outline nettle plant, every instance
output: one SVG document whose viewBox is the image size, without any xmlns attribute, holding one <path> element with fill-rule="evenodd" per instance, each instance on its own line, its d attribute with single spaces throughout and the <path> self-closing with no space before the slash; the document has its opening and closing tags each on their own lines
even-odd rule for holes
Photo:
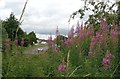
<svg viewBox="0 0 120 79">
<path fill-rule="evenodd" d="M 51 50 L 52 48 L 53 52 L 62 53 L 61 63 L 59 63 L 58 68 L 58 72 L 63 76 L 85 76 L 83 77 L 90 76 L 114 76 L 115 70 L 116 72 L 116 67 L 118 63 L 118 25 L 112 24 L 114 25 L 109 25 L 103 17 L 101 17 L 100 20 L 100 25 L 98 29 L 96 30 L 93 25 L 86 25 L 84 26 L 79 24 L 79 21 L 75 30 L 73 27 L 72 27 L 68 34 L 68 38 L 63 40 L 59 38 L 59 42 L 60 41 L 63 43 L 59 46 L 55 46 L 57 45 L 55 41 L 57 40 L 52 41 L 52 37 L 50 36 L 48 44 Z"/>
</svg>

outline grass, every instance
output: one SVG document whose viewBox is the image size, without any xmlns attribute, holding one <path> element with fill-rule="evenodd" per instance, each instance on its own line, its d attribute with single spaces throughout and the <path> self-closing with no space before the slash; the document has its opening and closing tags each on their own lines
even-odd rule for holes
<svg viewBox="0 0 120 79">
<path fill-rule="evenodd" d="M 3 72 L 2 72 L 4 77 L 49 77 L 53 76 L 55 77 L 59 77 L 63 76 L 64 77 L 111 77 L 109 76 L 113 77 L 117 70 L 119 65 L 118 66 L 117 53 L 114 47 L 111 50 L 112 55 L 113 55 L 116 57 L 111 59 L 111 68 L 106 70 L 102 65 L 102 60 L 103 56 L 101 52 L 97 51 L 97 55 L 96 53 L 95 56 L 91 57 L 88 56 L 84 53 L 89 52 L 86 50 L 85 52 L 84 50 L 89 47 L 86 46 L 89 45 L 85 40 L 85 44 L 84 41 L 82 45 L 84 47 L 83 49 L 83 53 L 81 54 L 79 54 L 79 50 L 81 49 L 75 49 L 77 48 L 73 45 L 72 45 L 68 47 L 70 49 L 64 48 L 66 50 L 62 50 L 58 52 L 55 52 L 48 50 L 48 52 L 46 52 L 35 54 L 24 54 L 25 50 L 26 51 L 30 52 L 30 50 L 43 47 L 47 46 L 45 45 L 41 45 L 41 44 L 36 46 L 22 47 L 18 47 L 13 44 L 12 46 L 12 53 L 10 53 L 3 54 L 3 61 L 2 59 L 3 67 L 2 65 Z M 58 72 L 58 68 L 59 64 L 61 64 L 63 55 L 64 56 L 66 57 L 65 62 L 66 63 L 68 64 L 68 67 L 66 71 L 62 73 L 60 73 Z M 87 40 L 88 42 L 90 41 L 88 40 Z M 11 54 L 13 53 L 14 51 L 14 54 Z M 22 52 L 24 53 L 19 53 Z"/>
<path fill-rule="evenodd" d="M 3 49 L 1 49 L 2 45 L 1 47 L 2 43 L 2 37 L 0 35 L 0 77 L 2 77 L 2 54 L 1 50 Z"/>
<path fill-rule="evenodd" d="M 106 71 L 101 68 L 102 67 L 98 68 L 96 64 L 98 64 L 96 63 L 94 58 L 90 59 L 89 59 L 85 57 L 81 57 L 80 61 L 82 62 L 79 64 L 79 66 L 73 67 L 70 62 L 69 65 L 69 71 L 65 73 L 60 74 L 58 71 L 58 66 L 61 62 L 61 58 L 62 54 L 60 52 L 55 54 L 56 53 L 51 53 L 51 54 L 47 52 L 39 54 L 35 55 L 37 54 L 16 54 L 12 56 L 12 55 L 3 56 L 3 76 L 6 77 L 48 77 L 53 76 L 58 77 L 62 75 L 62 76 L 75 77 L 87 77 L 85 76 L 91 77 L 95 76 L 97 77 L 101 77 L 110 76 L 113 72 L 110 70 L 106 70 Z M 116 68 L 111 68 L 114 69 Z M 83 62 L 81 61 L 85 61 Z M 88 62 L 90 63 L 87 63 Z"/>
<path fill-rule="evenodd" d="M 0 77 L 2 77 L 2 53 L 0 51 Z"/>
<path fill-rule="evenodd" d="M 79 60 L 80 62 L 78 66 L 75 66 L 71 64 L 71 60 L 69 63 L 69 67 L 68 71 L 67 71 L 64 73 L 59 73 L 58 70 L 58 66 L 61 62 L 62 52 L 55 53 L 53 52 L 43 52 L 45 53 L 35 54 L 25 54 L 17 53 L 13 55 L 9 54 L 4 55 L 3 53 L 3 68 L 2 66 L 3 72 L 3 76 L 6 77 L 48 77 L 53 76 L 58 77 L 62 76 L 75 77 L 104 77 L 108 76 L 107 77 L 111 75 L 115 70 L 117 66 L 116 64 L 112 64 L 116 66 L 114 67 L 109 70 L 105 70 L 101 67 L 98 67 L 98 61 L 96 61 L 98 57 L 89 58 L 85 56 L 80 56 Z M 70 55 L 75 53 L 73 52 L 71 53 L 70 54 Z"/>
<path fill-rule="evenodd" d="M 41 77 L 50 76 L 50 75 L 52 72 L 51 68 L 54 67 L 54 72 L 57 73 L 58 73 L 57 70 L 57 64 L 58 66 L 59 62 L 56 62 L 60 60 L 56 58 L 54 60 L 49 57 L 47 52 L 44 53 L 35 55 L 36 54 L 16 54 L 12 56 L 8 55 L 6 55 L 10 57 L 3 56 L 5 57 L 7 57 L 3 59 L 3 72 L 4 70 L 3 75 L 6 77 L 29 77 L 27 76 L 32 77 Z M 57 54 L 52 57 L 54 57 L 58 56 Z M 53 60 L 54 62 L 56 64 L 53 64 Z M 8 60 L 10 61 L 7 61 Z"/>
</svg>

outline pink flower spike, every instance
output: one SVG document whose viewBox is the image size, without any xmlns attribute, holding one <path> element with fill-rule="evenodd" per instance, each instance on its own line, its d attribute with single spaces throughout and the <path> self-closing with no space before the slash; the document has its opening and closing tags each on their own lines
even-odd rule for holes
<svg viewBox="0 0 120 79">
<path fill-rule="evenodd" d="M 107 64 L 109 67 L 110 63 L 110 59 L 105 60 L 107 61 Z"/>
<path fill-rule="evenodd" d="M 24 44 L 24 38 L 22 38 L 21 45 L 22 47 Z"/>
<path fill-rule="evenodd" d="M 18 45 L 18 38 L 15 38 L 15 44 Z"/>
<path fill-rule="evenodd" d="M 110 50 L 107 50 L 106 55 L 107 58 L 110 59 L 112 58 L 112 54 L 108 51 Z"/>
<path fill-rule="evenodd" d="M 95 44 L 96 40 L 94 36 L 93 36 L 91 40 L 91 42 L 94 42 Z"/>
<path fill-rule="evenodd" d="M 65 47 L 67 44 L 68 46 L 68 43 L 66 39 L 64 42 Z"/>
<path fill-rule="evenodd" d="M 80 39 L 84 38 L 84 34 L 82 33 L 79 34 L 79 39 Z"/>
<path fill-rule="evenodd" d="M 58 71 L 61 72 L 65 72 L 66 68 L 66 65 L 62 64 L 61 63 L 58 67 Z"/>
<path fill-rule="evenodd" d="M 114 30 L 112 30 L 111 33 L 112 36 L 115 37 L 113 36 L 118 36 L 118 32 Z"/>
<path fill-rule="evenodd" d="M 74 27 L 73 25 L 69 33 L 68 34 L 68 38 L 72 38 L 74 34 Z"/>
<path fill-rule="evenodd" d="M 10 47 L 10 39 L 8 37 L 6 40 L 6 44 L 5 44 L 7 49 L 11 48 Z"/>
<path fill-rule="evenodd" d="M 96 32 L 96 39 L 100 44 L 103 40 L 103 37 L 101 33 L 100 32 Z"/>
<path fill-rule="evenodd" d="M 48 44 L 51 49 L 52 45 L 52 36 L 51 33 L 49 38 L 48 36 Z"/>
<path fill-rule="evenodd" d="M 54 50 L 56 52 L 60 51 L 59 50 L 59 49 L 55 47 Z"/>
<path fill-rule="evenodd" d="M 79 34 L 81 29 L 78 21 L 77 25 L 76 30 L 75 32 Z"/>
<path fill-rule="evenodd" d="M 102 61 L 102 65 L 105 65 L 107 63 L 107 59 L 105 58 L 103 58 Z"/>
<path fill-rule="evenodd" d="M 105 68 L 109 68 L 111 63 L 110 64 L 110 59 L 107 58 L 103 58 L 102 63 L 102 64 Z"/>
<path fill-rule="evenodd" d="M 69 38 L 64 41 L 64 45 L 67 46 L 72 43 L 72 39 L 70 38 Z"/>
</svg>

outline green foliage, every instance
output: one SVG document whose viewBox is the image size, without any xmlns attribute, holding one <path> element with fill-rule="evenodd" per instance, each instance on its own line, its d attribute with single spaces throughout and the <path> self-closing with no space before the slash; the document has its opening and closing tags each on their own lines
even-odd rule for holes
<svg viewBox="0 0 120 79">
<path fill-rule="evenodd" d="M 27 35 L 26 35 L 24 39 L 24 46 L 27 47 L 28 47 L 29 43 L 29 39 Z"/>
<path fill-rule="evenodd" d="M 98 2 L 97 4 L 94 2 L 90 2 L 90 4 L 94 6 L 95 9 L 93 9 L 91 10 L 95 13 L 92 15 L 90 15 L 91 20 L 90 18 L 89 22 L 93 23 L 94 31 L 91 31 L 91 29 L 81 29 L 80 33 L 84 32 L 82 33 L 86 36 L 81 36 L 81 38 L 76 37 L 72 37 L 72 42 L 66 46 L 65 46 L 61 43 L 63 43 L 62 39 L 68 39 L 64 37 L 62 35 L 60 40 L 58 37 L 55 40 L 57 45 L 60 45 L 61 49 L 61 50 L 57 52 L 53 52 L 52 49 L 51 49 L 46 52 L 45 52 L 38 54 L 21 54 L 18 52 L 22 52 L 24 49 L 24 47 L 17 47 L 12 43 L 12 50 L 8 51 L 6 49 L 4 54 L 3 52 L 3 64 L 2 68 L 3 70 L 2 72 L 4 77 L 60 77 L 62 76 L 69 77 L 67 76 L 78 77 L 118 77 L 120 72 L 118 69 L 120 67 L 119 64 L 120 64 L 119 59 L 119 47 L 118 42 L 119 44 L 119 39 L 114 34 L 112 37 L 111 31 L 117 32 L 119 30 L 113 31 L 116 29 L 109 29 L 109 31 L 104 30 L 106 29 L 100 30 L 102 29 L 99 24 L 100 23 L 97 24 L 96 22 L 101 15 L 105 15 L 105 16 L 107 20 L 108 24 L 115 24 L 118 22 L 114 21 L 112 21 L 112 17 L 115 20 L 116 20 L 117 13 L 116 15 L 113 11 L 113 13 L 105 12 L 105 11 L 107 4 L 105 4 L 102 2 Z M 24 35 L 25 46 L 29 46 L 29 42 L 32 46 L 33 42 L 36 42 L 36 36 L 34 32 L 31 32 L 31 33 Z M 106 69 L 102 63 L 102 60 L 105 56 L 106 58 L 106 51 L 109 50 L 112 57 L 110 60 L 110 63 L 112 64 L 109 64 L 110 68 Z M 62 58 L 65 57 L 64 62 L 65 66 L 67 64 L 69 64 L 65 72 L 58 73 L 58 66 L 63 62 Z M 91 33 L 89 37 L 89 30 L 92 32 L 96 33 L 97 32 L 101 32 L 101 35 L 103 39 L 100 40 L 101 42 L 96 38 L 97 34 L 91 35 Z M 84 12 L 86 8 L 87 10 L 87 5 L 82 11 L 82 9 L 78 11 L 82 16 L 80 16 L 81 19 L 83 15 L 84 17 Z M 94 46 L 93 47 L 92 55 L 90 55 L 90 45 Z M 5 39 L 7 33 L 5 32 L 9 29 L 5 30 L 3 26 L 3 32 L 5 35 Z M 109 7 L 111 11 L 113 6 Z M 94 40 L 91 39 L 95 36 L 95 40 Z M 68 55 L 68 51 L 70 51 L 69 56 Z M 19 40 L 21 37 L 23 36 L 19 36 Z M 94 44 L 90 44 L 92 43 L 92 41 L 94 42 Z M 76 15 L 76 13 L 72 14 L 75 15 Z M 116 72 L 117 74 L 117 75 L 115 74 Z M 16 52 L 18 53 L 14 53 L 15 52 Z"/>
<path fill-rule="evenodd" d="M 10 55 L 6 54 L 8 55 L 3 54 L 3 64 L 4 66 L 2 67 L 3 71 L 3 76 L 6 77 L 43 77 L 48 76 L 46 77 L 50 76 L 48 77 L 53 76 L 57 76 L 58 72 L 57 66 L 59 65 L 61 57 L 61 53 L 57 54 L 52 53 L 51 56 L 51 58 L 47 57 L 47 54 L 44 58 L 44 56 L 39 54 L 40 55 L 31 55 L 27 54 L 25 55 L 21 54 L 17 54 L 13 55 L 13 56 L 9 54 Z"/>
<path fill-rule="evenodd" d="M 63 46 L 64 48 L 63 44 L 64 40 L 68 38 L 62 35 L 58 35 L 54 40 L 55 40 L 58 47 L 59 45 L 61 50 L 62 48 Z"/>
<path fill-rule="evenodd" d="M 3 70 L 8 72 L 4 73 L 6 72 L 3 72 L 3 76 L 6 77 L 31 77 L 42 76 L 43 74 L 43 68 L 39 66 L 41 66 L 44 65 L 45 61 L 45 59 L 43 63 L 42 61 L 42 58 L 39 58 L 39 62 L 37 59 L 37 62 L 36 61 L 37 58 L 38 59 L 38 57 L 36 58 L 36 56 L 30 57 L 32 56 L 27 55 L 23 55 L 25 56 L 19 54 L 18 55 L 10 56 L 9 54 L 10 58 L 6 58 L 2 61 L 5 63 L 2 64 L 4 65 Z M 3 61 L 5 61 L 8 60 L 10 61 L 5 62 Z M 27 63 L 24 63 L 25 62 Z"/>
<path fill-rule="evenodd" d="M 15 40 L 17 27 L 19 27 L 19 21 L 16 19 L 14 14 L 12 13 L 11 13 L 9 18 L 8 18 L 4 21 L 2 23 L 2 27 L 5 28 L 8 35 L 8 39 L 9 37 L 13 42 Z M 24 34 L 23 30 L 20 28 L 18 32 L 18 38 L 22 38 L 20 37 L 24 35 Z"/>
<path fill-rule="evenodd" d="M 32 46 L 34 41 L 36 44 L 37 40 L 36 36 L 34 32 L 30 32 L 27 36 L 30 44 L 31 44 Z"/>
<path fill-rule="evenodd" d="M 82 47 L 83 55 L 88 56 L 89 49 L 90 43 L 90 38 L 86 38 L 88 39 L 85 39 L 82 45 Z"/>
<path fill-rule="evenodd" d="M 89 12 L 93 13 L 89 15 L 89 19 L 84 23 L 87 24 L 93 24 L 93 26 L 95 26 L 99 24 L 99 18 L 102 16 L 104 16 L 106 19 L 109 25 L 110 24 L 117 24 L 119 20 L 117 20 L 118 16 L 117 15 L 117 10 L 112 9 L 117 5 L 117 2 L 116 2 L 111 5 L 109 5 L 110 1 L 105 3 L 106 2 L 94 1 L 96 0 L 92 1 L 84 0 L 85 4 L 84 3 L 84 8 L 80 8 L 79 10 L 74 12 L 70 17 L 71 18 L 75 19 L 74 18 L 75 16 L 79 14 L 80 15 L 80 19 L 84 18 L 85 14 L 86 16 L 85 12 L 89 11 Z M 89 7 L 93 7 L 94 8 L 89 8 Z"/>
<path fill-rule="evenodd" d="M 2 52 L 6 51 L 5 50 L 5 41 L 7 37 L 7 33 L 5 28 L 1 26 L 2 28 L 1 32 L 2 30 Z"/>
<path fill-rule="evenodd" d="M 118 19 L 118 25 L 120 25 L 120 1 L 116 3 L 118 4 L 118 6 L 117 11 L 118 17 L 117 21 Z"/>
<path fill-rule="evenodd" d="M 70 50 L 70 61 L 73 67 L 77 67 L 80 63 L 79 60 L 79 56 L 80 52 L 79 54 L 78 51 L 79 49 L 76 50 L 76 46 L 73 47 L 72 45 L 71 49 L 73 50 Z"/>
<path fill-rule="evenodd" d="M 4 33 L 3 38 L 4 39 L 5 39 L 4 35 L 5 36 L 11 39 L 11 41 L 14 41 L 16 37 L 16 35 L 17 35 L 18 40 L 19 42 L 19 46 L 20 44 L 20 42 L 23 37 L 25 41 L 24 47 L 25 46 L 26 48 L 29 44 L 33 45 L 33 42 L 37 42 L 37 40 L 36 36 L 34 32 L 31 32 L 27 35 L 19 26 L 20 25 L 19 21 L 16 19 L 14 14 L 12 13 L 11 13 L 9 18 L 8 18 L 4 21 L 2 21 L 3 35 Z M 19 31 L 18 29 L 17 34 L 16 33 L 16 31 L 18 27 L 19 27 Z M 6 30 L 6 34 L 5 32 Z"/>
</svg>

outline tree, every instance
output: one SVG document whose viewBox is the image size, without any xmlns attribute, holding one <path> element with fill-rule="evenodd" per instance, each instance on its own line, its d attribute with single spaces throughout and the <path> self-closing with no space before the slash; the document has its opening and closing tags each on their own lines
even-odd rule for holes
<svg viewBox="0 0 120 79">
<path fill-rule="evenodd" d="M 26 48 L 29 44 L 29 39 L 27 35 L 26 35 L 24 39 L 24 45 Z"/>
<path fill-rule="evenodd" d="M 70 19 L 73 18 L 73 20 L 75 16 L 79 14 L 80 14 L 80 19 L 83 19 L 84 15 L 85 17 L 85 12 L 88 11 L 92 13 L 92 14 L 89 15 L 89 19 L 84 23 L 86 24 L 92 24 L 94 26 L 98 26 L 99 25 L 101 16 L 102 16 L 106 19 L 107 17 L 107 22 L 110 24 L 117 24 L 117 11 L 112 8 L 117 5 L 117 2 L 116 2 L 111 5 L 109 5 L 110 1 L 109 0 L 105 2 L 103 2 L 92 0 L 93 1 L 89 0 L 83 0 L 85 1 L 84 8 L 81 8 L 77 11 L 76 11 L 73 13 L 72 14 L 70 17 Z M 110 20 L 108 19 L 113 19 L 111 20 Z M 92 7 L 94 8 L 89 8 Z M 112 20 L 114 19 L 116 20 Z"/>
<path fill-rule="evenodd" d="M 11 13 L 9 18 L 8 18 L 4 21 L 2 23 L 2 27 L 5 28 L 8 35 L 8 38 L 12 39 L 10 40 L 13 41 L 15 40 L 17 27 L 19 27 L 19 21 L 16 19 L 14 14 L 12 13 Z M 18 31 L 18 36 L 20 39 L 22 35 L 23 36 L 24 35 L 24 31 L 20 28 Z"/>
<path fill-rule="evenodd" d="M 28 34 L 28 39 L 30 44 L 33 45 L 33 42 L 37 42 L 37 39 L 35 33 L 33 31 Z"/>
</svg>

